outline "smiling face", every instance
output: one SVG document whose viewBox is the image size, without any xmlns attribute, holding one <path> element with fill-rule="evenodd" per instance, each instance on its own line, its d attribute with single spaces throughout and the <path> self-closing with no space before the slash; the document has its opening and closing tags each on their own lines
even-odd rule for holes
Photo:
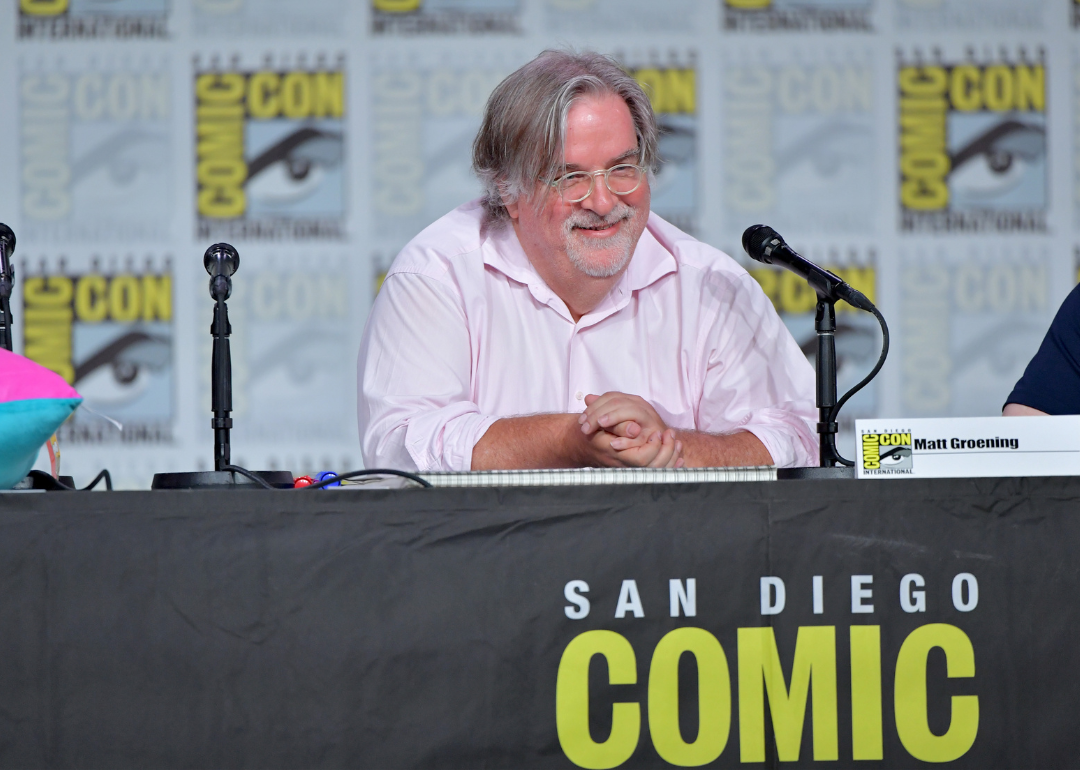
<svg viewBox="0 0 1080 770">
<path fill-rule="evenodd" d="M 571 305 L 565 292 L 573 296 L 575 287 L 590 278 L 599 279 L 610 285 L 626 269 L 649 217 L 650 191 L 647 177 L 633 193 L 617 196 L 608 190 L 602 176 L 596 176 L 590 196 L 576 204 L 563 201 L 557 192 L 539 181 L 532 195 L 543 203 L 538 209 L 531 200 L 511 203 L 506 206 L 522 245 L 534 266 L 552 289 Z M 631 114 L 624 101 L 614 94 L 584 96 L 568 111 L 564 152 L 565 172 L 604 170 L 617 164 L 639 162 L 637 137 Z M 541 197 L 549 190 L 546 200 Z"/>
</svg>

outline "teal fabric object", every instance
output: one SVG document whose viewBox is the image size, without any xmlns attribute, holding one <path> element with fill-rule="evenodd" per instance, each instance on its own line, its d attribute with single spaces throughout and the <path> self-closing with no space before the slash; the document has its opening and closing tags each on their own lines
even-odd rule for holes
<svg viewBox="0 0 1080 770">
<path fill-rule="evenodd" d="M 81 402 L 81 398 L 35 398 L 0 403 L 0 489 L 10 489 L 29 473 L 42 446 L 62 423 L 68 418 Z"/>
</svg>

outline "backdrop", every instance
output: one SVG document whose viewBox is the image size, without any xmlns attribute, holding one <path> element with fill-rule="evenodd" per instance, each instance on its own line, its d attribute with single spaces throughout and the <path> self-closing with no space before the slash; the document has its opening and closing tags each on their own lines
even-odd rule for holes
<svg viewBox="0 0 1080 770">
<path fill-rule="evenodd" d="M 469 169 L 469 149 L 486 97 L 498 80 L 547 46 L 589 48 L 615 54 L 647 89 L 665 128 L 653 208 L 682 228 L 744 260 L 738 238 L 750 223 L 769 223 L 809 257 L 831 267 L 875 299 L 892 325 L 894 351 L 880 378 L 844 410 L 847 454 L 854 417 L 996 414 L 1076 277 L 1080 207 L 1077 164 L 1080 6 L 1069 0 L 369 0 L 19 0 L 0 11 L 0 217 L 17 231 L 16 348 L 67 377 L 87 400 L 62 433 L 62 469 L 82 482 L 105 465 L 121 485 L 146 488 L 154 471 L 206 469 L 211 463 L 209 365 L 211 305 L 201 254 L 216 239 L 234 243 L 243 258 L 231 301 L 235 402 L 234 460 L 245 466 L 303 472 L 360 467 L 355 421 L 355 358 L 360 333 L 382 274 L 399 249 L 424 226 L 479 191 Z M 813 350 L 813 293 L 792 274 L 754 271 L 804 349 Z M 857 381 L 876 358 L 878 341 L 873 318 L 851 311 L 839 316 L 840 388 Z"/>
</svg>

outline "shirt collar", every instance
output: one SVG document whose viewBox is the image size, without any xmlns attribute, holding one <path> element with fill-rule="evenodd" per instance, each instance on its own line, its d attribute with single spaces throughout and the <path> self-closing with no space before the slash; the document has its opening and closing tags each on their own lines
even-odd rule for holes
<svg viewBox="0 0 1080 770">
<path fill-rule="evenodd" d="M 517 282 L 528 285 L 539 301 L 547 303 L 555 295 L 536 271 L 522 247 L 512 224 L 508 223 L 501 227 L 487 233 L 481 248 L 484 263 Z M 665 276 L 677 271 L 677 263 L 672 253 L 660 243 L 647 225 L 639 240 L 629 266 L 609 295 L 609 299 L 618 304 L 635 291 L 645 288 Z M 601 301 L 601 307 L 609 303 Z"/>
</svg>

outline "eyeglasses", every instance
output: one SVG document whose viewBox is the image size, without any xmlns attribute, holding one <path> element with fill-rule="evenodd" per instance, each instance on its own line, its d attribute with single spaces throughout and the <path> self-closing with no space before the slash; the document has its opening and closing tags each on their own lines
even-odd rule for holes
<svg viewBox="0 0 1080 770">
<path fill-rule="evenodd" d="M 589 172 L 581 171 L 570 172 L 551 181 L 551 186 L 555 188 L 565 202 L 572 203 L 583 201 L 593 192 L 596 176 L 603 175 L 607 189 L 613 194 L 621 196 L 630 194 L 640 188 L 646 169 L 642 166 L 631 164 L 619 164 L 607 169 Z"/>
</svg>

